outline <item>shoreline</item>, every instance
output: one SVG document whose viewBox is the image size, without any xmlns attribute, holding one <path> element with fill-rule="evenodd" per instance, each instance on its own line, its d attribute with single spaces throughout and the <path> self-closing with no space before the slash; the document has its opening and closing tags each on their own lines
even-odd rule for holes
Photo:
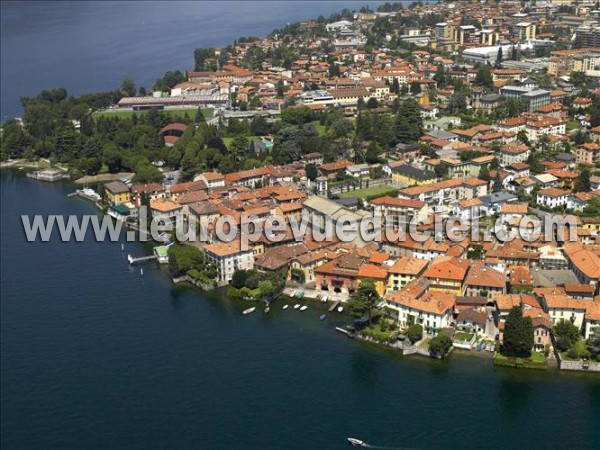
<svg viewBox="0 0 600 450">
<path fill-rule="evenodd" d="M 456 353 L 460 355 L 482 359 L 490 359 L 492 368 L 502 367 L 493 363 L 496 353 L 492 352 L 471 350 L 464 349 L 453 346 L 449 354 L 444 358 L 440 359 L 432 356 L 417 352 L 411 353 L 424 358 L 435 359 L 442 361 L 450 358 L 452 354 Z M 175 281 L 164 264 L 155 261 L 155 263 L 160 270 L 165 272 L 165 275 L 169 278 L 169 282 L 174 286 L 186 285 L 195 291 L 205 293 L 210 296 L 214 295 L 228 287 L 229 285 L 206 290 L 188 280 Z M 359 335 L 353 336 L 347 336 L 347 338 L 354 338 L 367 344 L 371 344 L 378 348 L 393 351 L 401 356 L 411 356 L 411 354 L 403 355 L 402 350 L 387 343 L 366 338 Z M 593 371 L 579 370 L 561 370 L 557 360 L 553 358 L 546 358 L 547 364 L 545 370 L 535 369 L 529 369 L 528 371 L 543 371 L 547 372 L 555 369 L 560 372 L 577 373 L 591 373 L 597 375 L 599 374 Z M 159 243 L 155 241 L 143 242 L 136 239 L 135 243 L 141 245 L 145 256 L 149 255 L 149 244 L 153 245 Z M 311 303 L 320 304 L 316 299 L 308 297 L 304 297 L 304 299 L 309 299 Z M 283 297 L 293 301 L 294 299 L 285 295 L 281 295 L 277 300 Z M 335 313 L 340 314 L 347 320 L 349 316 L 345 313 Z M 15 170 L 16 167 L 3 167 Z M 76 184 L 72 179 L 67 181 Z M 345 319 L 344 326 L 349 324 Z M 295 289 L 302 289 L 301 287 L 295 286 Z M 239 300 L 243 302 L 248 302 L 248 300 Z M 286 285 L 285 290 L 291 287 Z M 98 209 L 98 204 L 93 205 Z M 330 301 L 326 305 L 330 307 Z M 335 332 L 335 327 L 331 330 Z M 325 308 L 324 313 L 328 312 Z M 514 369 L 513 366 L 508 368 Z M 227 295 L 225 290 L 224 295 Z"/>
</svg>

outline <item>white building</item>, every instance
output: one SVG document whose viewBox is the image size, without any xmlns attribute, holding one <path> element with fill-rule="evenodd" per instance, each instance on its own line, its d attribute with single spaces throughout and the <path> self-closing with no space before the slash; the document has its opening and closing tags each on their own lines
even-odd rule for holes
<svg viewBox="0 0 600 450">
<path fill-rule="evenodd" d="M 546 188 L 548 189 L 543 189 L 538 192 L 536 200 L 536 204 L 542 205 L 548 208 L 555 208 L 561 206 L 566 206 L 568 202 L 569 195 L 569 191 L 564 190 L 556 188 Z"/>
<path fill-rule="evenodd" d="M 242 249 L 239 241 L 223 242 L 207 245 L 204 248 L 207 256 L 213 263 L 216 267 L 218 272 L 217 281 L 222 285 L 230 282 L 236 270 L 252 270 L 254 267 L 254 256 L 252 248 Z"/>
</svg>

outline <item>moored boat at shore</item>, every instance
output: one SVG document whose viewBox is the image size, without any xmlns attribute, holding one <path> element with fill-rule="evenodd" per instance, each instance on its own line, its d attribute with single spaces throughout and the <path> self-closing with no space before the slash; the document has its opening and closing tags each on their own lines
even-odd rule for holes
<svg viewBox="0 0 600 450">
<path fill-rule="evenodd" d="M 243 311 L 244 316 L 245 315 L 253 313 L 256 309 L 256 307 L 253 307 L 249 308 Z"/>
</svg>

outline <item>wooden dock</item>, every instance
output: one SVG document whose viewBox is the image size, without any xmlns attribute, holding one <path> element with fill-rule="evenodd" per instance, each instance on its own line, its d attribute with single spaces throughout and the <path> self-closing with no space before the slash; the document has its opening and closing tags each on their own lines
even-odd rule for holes
<svg viewBox="0 0 600 450">
<path fill-rule="evenodd" d="M 336 300 L 330 307 L 328 311 L 331 312 L 335 311 L 338 306 L 341 302 L 340 300 Z"/>
</svg>

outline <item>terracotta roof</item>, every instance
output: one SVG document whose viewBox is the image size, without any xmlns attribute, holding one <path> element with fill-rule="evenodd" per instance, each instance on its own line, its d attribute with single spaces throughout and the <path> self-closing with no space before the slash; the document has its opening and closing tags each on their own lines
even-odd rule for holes
<svg viewBox="0 0 600 450">
<path fill-rule="evenodd" d="M 158 133 L 163 134 L 168 131 L 177 131 L 184 132 L 188 127 L 188 125 L 181 123 L 171 123 L 173 124 L 169 124 L 162 128 Z"/>
<path fill-rule="evenodd" d="M 419 296 L 412 295 L 410 287 L 411 283 L 401 290 L 387 295 L 386 298 L 390 301 L 415 310 L 437 315 L 443 314 L 454 308 L 456 296 L 453 293 L 440 291 L 435 292 L 431 291 Z"/>
<path fill-rule="evenodd" d="M 563 250 L 573 265 L 587 277 L 591 279 L 600 279 L 600 257 L 591 250 L 584 248 L 582 244 L 578 242 L 570 242 L 563 245 Z"/>
<path fill-rule="evenodd" d="M 543 195 L 551 197 L 555 197 L 564 196 L 569 194 L 569 191 L 556 188 L 547 188 L 539 191 L 538 195 Z"/>
<path fill-rule="evenodd" d="M 387 278 L 388 275 L 386 271 L 379 266 L 374 264 L 362 264 L 359 269 L 358 273 L 358 277 L 364 278 L 383 279 Z"/>
<path fill-rule="evenodd" d="M 131 192 L 134 193 L 139 193 L 143 192 L 147 193 L 152 192 L 160 192 L 164 191 L 164 188 L 162 184 L 158 183 L 149 183 L 145 184 L 138 184 L 131 186 Z"/>
<path fill-rule="evenodd" d="M 207 189 L 206 183 L 201 180 L 197 180 L 199 181 L 195 181 L 175 184 L 170 186 L 169 190 L 171 194 L 177 194 L 186 192 L 190 191 L 205 190 Z"/>
<path fill-rule="evenodd" d="M 160 199 L 156 199 L 154 200 L 150 200 L 150 208 L 157 211 L 162 212 L 168 212 L 178 210 L 183 207 L 179 204 L 170 200 Z"/>
<path fill-rule="evenodd" d="M 376 252 L 371 255 L 371 256 L 369 260 L 370 263 L 382 265 L 385 261 L 389 260 L 390 256 L 386 253 L 380 252 Z"/>
<path fill-rule="evenodd" d="M 418 200 L 385 196 L 386 197 L 381 197 L 371 200 L 371 204 L 376 205 L 395 206 L 415 209 L 419 209 L 426 205 L 426 203 Z"/>
<path fill-rule="evenodd" d="M 529 297 L 528 301 L 532 302 L 537 303 L 533 297 L 525 295 L 519 294 L 497 294 L 494 299 L 499 311 L 507 311 L 511 309 L 515 306 L 521 307 L 524 302 L 524 297 Z"/>
<path fill-rule="evenodd" d="M 483 261 L 472 261 L 472 263 L 468 274 L 465 280 L 465 285 L 499 288 L 504 288 L 506 284 L 505 275 L 494 269 L 487 267 Z"/>
<path fill-rule="evenodd" d="M 428 261 L 422 259 L 407 257 L 402 257 L 397 259 L 391 267 L 389 267 L 388 272 L 394 274 L 408 275 L 417 276 L 427 267 Z"/>
<path fill-rule="evenodd" d="M 451 258 L 447 259 L 443 257 L 433 260 L 431 266 L 424 272 L 423 276 L 432 279 L 442 279 L 458 281 L 463 281 L 467 273 L 469 265 L 469 260 L 463 260 L 455 258 Z"/>
<path fill-rule="evenodd" d="M 210 252 L 220 257 L 231 256 L 237 254 L 241 252 L 241 246 L 239 240 L 234 240 L 230 242 L 221 242 L 214 244 L 205 245 L 205 249 Z M 249 249 L 245 252 L 250 252 L 253 250 Z"/>
<path fill-rule="evenodd" d="M 547 295 L 543 297 L 548 307 L 552 309 L 567 309 L 586 310 L 586 306 L 591 300 L 586 300 L 576 299 L 567 295 L 561 294 L 556 295 Z"/>
<path fill-rule="evenodd" d="M 504 214 L 527 214 L 528 210 L 528 204 L 526 203 L 506 203 L 501 205 L 500 212 Z"/>
</svg>

